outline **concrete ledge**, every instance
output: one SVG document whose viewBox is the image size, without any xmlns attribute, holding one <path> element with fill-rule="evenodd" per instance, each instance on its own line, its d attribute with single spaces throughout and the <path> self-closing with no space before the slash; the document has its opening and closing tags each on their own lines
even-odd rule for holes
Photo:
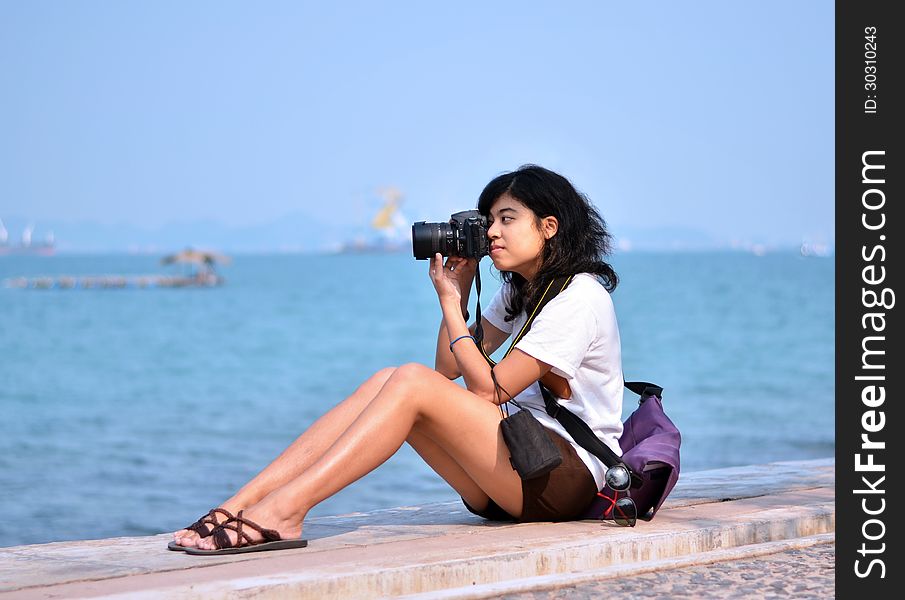
<svg viewBox="0 0 905 600">
<path fill-rule="evenodd" d="M 448 599 L 471 600 L 498 598 L 507 594 L 518 594 L 529 590 L 533 592 L 571 587 L 600 582 L 605 579 L 705 565 L 719 562 L 749 559 L 824 544 L 835 543 L 835 534 L 829 533 L 813 536 L 713 551 L 673 558 L 647 561 L 642 564 L 634 563 L 615 565 L 582 572 L 576 571 L 487 584 L 475 585 L 403 596 L 403 600 L 419 600 L 423 599 L 440 600 Z M 658 597 L 652 589 L 644 597 Z"/>
<path fill-rule="evenodd" d="M 593 577 L 597 579 L 660 566 L 698 564 L 790 544 L 824 543 L 835 530 L 835 472 L 832 458 L 813 461 L 787 462 L 684 474 L 669 500 L 655 519 L 630 529 L 599 521 L 523 524 L 491 523 L 469 514 L 457 501 L 313 519 L 304 528 L 311 545 L 306 549 L 225 557 L 197 557 L 165 550 L 169 535 L 33 545 L 0 549 L 0 597 L 45 598 L 104 597 L 245 598 L 294 597 L 299 598 L 416 596 L 485 597 L 537 587 L 549 587 Z"/>
</svg>

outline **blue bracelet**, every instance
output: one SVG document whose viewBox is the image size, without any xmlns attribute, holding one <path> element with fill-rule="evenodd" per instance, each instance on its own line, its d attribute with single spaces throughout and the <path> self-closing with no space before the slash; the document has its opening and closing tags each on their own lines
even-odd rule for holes
<svg viewBox="0 0 905 600">
<path fill-rule="evenodd" d="M 463 339 L 468 338 L 472 339 L 475 344 L 477 344 L 477 342 L 473 335 L 462 335 L 454 340 L 449 344 L 449 348 L 451 353 L 453 352 L 453 345 L 457 342 Z"/>
</svg>

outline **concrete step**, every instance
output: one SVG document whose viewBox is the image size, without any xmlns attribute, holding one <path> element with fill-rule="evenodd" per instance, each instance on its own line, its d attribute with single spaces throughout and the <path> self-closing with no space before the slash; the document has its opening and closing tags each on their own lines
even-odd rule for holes
<svg viewBox="0 0 905 600">
<path fill-rule="evenodd" d="M 467 512 L 459 502 L 447 502 L 312 519 L 305 525 L 306 549 L 232 556 L 200 557 L 165 550 L 170 535 L 44 544 L 0 549 L 0 597 L 45 598 L 104 597 L 242 598 L 246 597 L 341 598 L 371 598 L 399 596 L 490 597 L 498 593 L 549 585 L 578 578 L 649 569 L 654 564 L 692 564 L 716 560 L 722 551 L 757 552 L 776 542 L 805 544 L 835 531 L 835 475 L 833 458 L 820 460 L 775 463 L 683 474 L 672 495 L 655 519 L 630 529 L 599 521 L 518 524 L 487 522 Z"/>
<path fill-rule="evenodd" d="M 571 599 L 571 590 L 615 578 L 621 585 L 630 581 L 629 576 L 653 573 L 663 573 L 670 570 L 755 559 L 835 542 L 835 533 L 828 533 L 801 538 L 796 538 L 722 549 L 670 558 L 613 565 L 587 571 L 575 571 L 479 585 L 474 585 L 402 596 L 400 600 L 482 600 L 532 592 L 569 589 Z M 669 598 L 669 594 L 658 596 L 656 591 L 648 585 L 643 588 L 645 598 Z M 612 594 L 616 586 L 604 586 L 602 592 Z M 698 589 L 696 595 L 704 595 L 708 590 Z"/>
</svg>

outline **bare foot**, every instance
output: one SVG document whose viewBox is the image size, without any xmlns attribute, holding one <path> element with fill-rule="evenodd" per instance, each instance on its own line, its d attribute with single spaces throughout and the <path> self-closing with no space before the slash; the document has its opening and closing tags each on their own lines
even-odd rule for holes
<svg viewBox="0 0 905 600">
<path fill-rule="evenodd" d="M 262 528 L 276 530 L 282 539 L 287 540 L 300 538 L 302 531 L 302 523 L 304 515 L 300 515 L 297 511 L 287 510 L 283 504 L 269 496 L 256 504 L 243 510 L 242 517 L 258 525 Z M 256 529 L 244 525 L 242 540 L 238 540 L 238 532 L 227 528 L 223 528 L 233 546 L 240 545 L 246 545 L 250 542 L 245 537 L 245 533 L 251 538 L 252 543 L 260 541 L 264 538 Z M 214 550 L 218 548 L 212 536 L 198 539 L 196 545 L 199 549 Z M 234 520 L 231 525 L 238 525 Z"/>
</svg>

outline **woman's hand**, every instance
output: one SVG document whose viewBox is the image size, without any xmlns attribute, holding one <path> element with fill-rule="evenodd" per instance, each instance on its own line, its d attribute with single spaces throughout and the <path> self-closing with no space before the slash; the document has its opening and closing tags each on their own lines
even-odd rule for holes
<svg viewBox="0 0 905 600">
<path fill-rule="evenodd" d="M 445 300 L 454 300 L 461 302 L 463 294 L 467 296 L 475 276 L 478 260 L 454 256 L 448 257 L 444 266 L 442 254 L 438 253 L 430 261 L 429 274 L 441 303 Z"/>
</svg>

